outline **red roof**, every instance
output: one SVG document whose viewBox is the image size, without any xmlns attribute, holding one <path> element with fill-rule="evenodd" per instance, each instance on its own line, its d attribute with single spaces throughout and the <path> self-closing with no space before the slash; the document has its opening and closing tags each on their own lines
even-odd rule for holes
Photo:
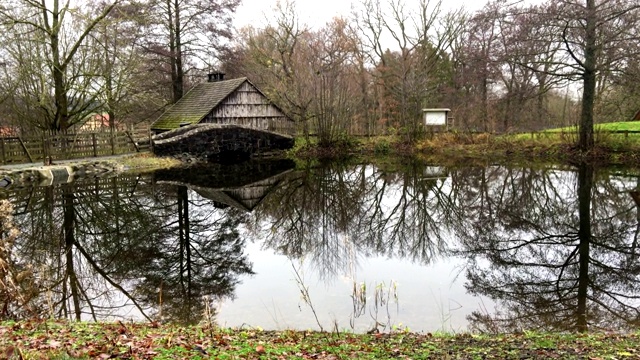
<svg viewBox="0 0 640 360">
<path fill-rule="evenodd" d="M 8 137 L 15 136 L 18 134 L 18 130 L 15 128 L 8 126 L 0 126 L 0 136 Z"/>
</svg>

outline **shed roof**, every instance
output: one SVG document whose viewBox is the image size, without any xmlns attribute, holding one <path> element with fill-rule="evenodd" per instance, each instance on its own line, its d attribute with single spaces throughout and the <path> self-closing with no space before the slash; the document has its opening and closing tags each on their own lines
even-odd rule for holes
<svg viewBox="0 0 640 360">
<path fill-rule="evenodd" d="M 200 122 L 210 111 L 216 107 L 226 98 L 237 89 L 246 81 L 248 81 L 246 77 L 241 78 L 215 82 L 205 82 L 197 84 L 178 101 L 168 109 L 152 124 L 151 128 L 159 130 L 170 130 L 178 128 L 182 125 L 195 124 Z"/>
<path fill-rule="evenodd" d="M 633 120 L 640 121 L 640 110 L 638 110 L 638 111 L 632 119 Z"/>
</svg>

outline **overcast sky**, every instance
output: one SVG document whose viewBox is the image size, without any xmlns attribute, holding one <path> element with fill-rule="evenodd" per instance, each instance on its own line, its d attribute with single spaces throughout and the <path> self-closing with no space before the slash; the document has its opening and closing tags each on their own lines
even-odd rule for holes
<svg viewBox="0 0 640 360">
<path fill-rule="evenodd" d="M 334 17 L 341 15 L 348 18 L 353 4 L 359 4 L 361 0 L 296 0 L 296 8 L 303 22 L 315 27 L 320 27 Z M 243 0 L 235 15 L 235 26 L 238 28 L 251 24 L 257 27 L 261 27 L 266 23 L 265 14 L 269 14 L 271 10 L 275 5 L 278 0 Z M 486 0 L 443 0 L 443 8 L 448 9 L 458 8 L 463 6 L 469 11 L 476 10 L 482 7 Z M 405 0 L 408 6 L 418 1 L 416 0 Z"/>
<path fill-rule="evenodd" d="M 319 26 L 325 23 L 335 16 L 340 15 L 347 17 L 350 12 L 350 8 L 352 0 L 296 0 L 296 7 L 301 18 L 304 22 L 314 26 Z M 240 27 L 251 24 L 258 27 L 265 24 L 265 14 L 269 14 L 271 9 L 275 6 L 277 0 L 242 0 L 242 3 L 236 12 L 235 21 L 236 27 Z"/>
</svg>

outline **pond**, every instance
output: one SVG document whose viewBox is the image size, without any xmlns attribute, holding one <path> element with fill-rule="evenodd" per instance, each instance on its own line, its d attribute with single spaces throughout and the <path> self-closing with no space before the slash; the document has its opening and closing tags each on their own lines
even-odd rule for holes
<svg viewBox="0 0 640 360">
<path fill-rule="evenodd" d="M 0 193 L 10 204 L 18 234 L 11 236 L 5 223 L 3 259 L 17 276 L 12 292 L 0 291 L 0 298 L 8 304 L 0 314 L 4 319 L 37 316 L 90 320 L 121 319 L 140 321 L 159 320 L 182 323 L 215 322 L 222 326 L 279 329 L 348 330 L 358 332 L 406 329 L 419 332 L 480 330 L 487 331 L 611 329 L 621 331 L 636 328 L 640 322 L 640 221 L 640 176 L 636 169 L 596 169 L 592 167 L 528 166 L 445 167 L 417 162 L 375 164 L 323 164 L 304 167 L 284 159 L 228 165 L 220 164 L 85 180 L 50 187 L 8 188 Z"/>
</svg>

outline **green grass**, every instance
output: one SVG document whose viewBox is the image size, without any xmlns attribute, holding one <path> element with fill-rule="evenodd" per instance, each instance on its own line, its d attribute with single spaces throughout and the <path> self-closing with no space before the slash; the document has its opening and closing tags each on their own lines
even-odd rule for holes
<svg viewBox="0 0 640 360">
<path fill-rule="evenodd" d="M 640 357 L 640 335 L 636 334 L 593 333 L 589 334 L 549 333 L 526 332 L 522 334 L 417 334 L 404 331 L 387 334 L 354 334 L 349 332 L 327 333 L 308 331 L 263 331 L 259 329 L 232 330 L 202 326 L 180 327 L 171 325 L 128 323 L 81 323 L 57 321 L 0 322 L 0 359 L 78 359 L 101 358 L 164 359 L 389 359 L 394 358 L 429 359 L 519 359 L 523 358 L 544 359 L 632 359 Z"/>
<path fill-rule="evenodd" d="M 640 131 L 640 121 L 628 121 L 624 122 L 616 122 L 600 124 L 595 125 L 596 130 L 617 131 Z"/>
<path fill-rule="evenodd" d="M 150 153 L 144 153 L 131 156 L 123 157 L 117 161 L 126 167 L 125 168 L 132 170 L 142 170 L 149 171 L 159 169 L 175 167 L 181 165 L 180 161 L 176 159 L 168 157 L 158 157 L 154 156 Z"/>
<path fill-rule="evenodd" d="M 595 146 L 591 151 L 583 152 L 577 147 L 578 135 L 575 127 L 570 127 L 515 134 L 503 134 L 452 132 L 434 134 L 418 140 L 414 143 L 404 143 L 395 136 L 376 136 L 369 138 L 359 137 L 347 146 L 334 149 L 319 148 L 314 138 L 308 143 L 301 139 L 296 139 L 296 147 L 287 154 L 296 161 L 328 158 L 347 155 L 361 157 L 378 158 L 404 156 L 412 156 L 426 159 L 431 162 L 447 163 L 465 161 L 505 162 L 510 161 L 548 162 L 573 164 L 579 161 L 613 165 L 627 164 L 636 166 L 640 160 L 640 133 L 613 133 L 609 131 L 640 131 L 640 121 L 635 122 L 618 122 L 598 125 L 594 134 Z"/>
<path fill-rule="evenodd" d="M 640 131 L 640 121 L 625 121 L 621 122 L 616 122 L 597 124 L 594 125 L 594 129 L 597 133 L 597 131 Z M 570 127 L 557 128 L 545 130 L 544 132 L 578 132 L 578 126 L 568 126 Z"/>
</svg>

